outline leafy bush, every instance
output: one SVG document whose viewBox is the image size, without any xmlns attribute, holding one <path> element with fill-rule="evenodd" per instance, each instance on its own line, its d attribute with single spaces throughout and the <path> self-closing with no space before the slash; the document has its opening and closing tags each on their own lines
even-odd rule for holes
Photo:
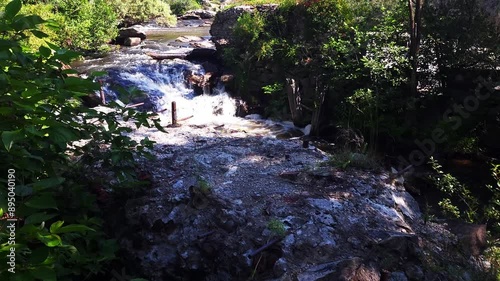
<svg viewBox="0 0 500 281">
<path fill-rule="evenodd" d="M 145 149 L 153 144 L 146 139 L 138 143 L 125 136 L 131 129 L 120 125 L 119 119 L 134 119 L 137 126 L 152 126 L 149 115 L 122 108 L 118 108 L 110 113 L 99 112 L 82 106 L 79 98 L 99 89 L 100 85 L 92 80 L 69 75 L 75 72 L 71 70 L 63 70 L 63 64 L 68 64 L 80 54 L 52 45 L 42 46 L 35 52 L 31 53 L 22 48 L 20 41 L 28 35 L 42 38 L 47 36 L 37 28 L 45 21 L 37 15 L 18 15 L 22 5 L 20 0 L 15 0 L 6 5 L 4 14 L 0 19 L 0 25 L 5 31 L 0 38 L 0 80 L 3 86 L 0 90 L 0 166 L 4 169 L 0 174 L 0 181 L 11 189 L 0 189 L 0 212 L 10 218 L 19 217 L 15 224 L 15 243 L 11 239 L 10 222 L 0 221 L 0 276 L 1 280 L 73 280 L 82 279 L 103 272 L 110 261 L 115 258 L 116 242 L 108 239 L 102 229 L 102 214 L 96 203 L 96 197 L 88 188 L 89 175 L 82 175 L 80 167 L 96 164 L 83 161 L 76 163 L 72 160 L 92 151 L 95 145 L 104 148 L 103 159 L 93 159 L 99 162 L 113 164 L 116 168 L 114 176 L 133 182 L 135 178 L 133 167 L 134 158 L 145 154 Z M 15 252 L 16 262 L 15 275 L 8 271 L 7 263 L 10 252 Z M 153 120 L 154 125 L 158 125 L 157 120 Z"/>
<path fill-rule="evenodd" d="M 285 224 L 281 221 L 275 218 L 273 218 L 268 222 L 267 227 L 272 233 L 278 237 L 284 237 L 286 234 L 286 229 Z"/>
<path fill-rule="evenodd" d="M 114 0 L 113 5 L 117 12 L 118 17 L 129 25 L 137 24 L 151 20 L 156 19 L 158 23 L 161 23 L 166 26 L 171 26 L 175 25 L 176 21 L 176 17 L 172 13 L 170 5 L 168 3 L 161 0 L 152 0 L 140 1 L 126 0 L 122 1 L 118 0 Z"/>
<path fill-rule="evenodd" d="M 329 158 L 328 164 L 335 167 L 343 169 L 350 167 L 370 170 L 374 170 L 378 168 L 379 164 L 373 155 L 370 155 L 365 153 L 361 153 L 353 152 L 345 150 L 334 154 Z"/>
<path fill-rule="evenodd" d="M 44 38 L 38 38 L 34 36 L 29 36 L 21 43 L 31 50 L 38 50 L 40 46 L 47 46 L 45 41 L 49 41 L 53 43 L 58 43 L 62 42 L 63 38 L 62 34 L 60 32 L 60 27 L 64 20 L 64 16 L 59 13 L 54 13 L 54 6 L 51 4 L 39 4 L 27 5 L 23 5 L 21 13 L 26 14 L 36 14 L 38 15 L 47 21 L 44 25 L 39 27 L 39 30 L 48 35 Z"/>
<path fill-rule="evenodd" d="M 180 16 L 186 13 L 187 11 L 201 8 L 201 6 L 199 2 L 195 0 L 167 0 L 167 2 L 170 6 L 174 14 Z"/>
<path fill-rule="evenodd" d="M 109 42 L 116 37 L 118 30 L 117 31 L 118 18 L 112 6 L 105 0 L 97 0 L 93 1 L 84 1 L 74 2 L 78 7 L 71 5 L 58 6 L 64 13 L 65 19 L 62 24 L 65 36 L 63 39 L 64 46 L 79 50 L 90 50 L 94 51 L 103 49 L 103 45 Z"/>
</svg>

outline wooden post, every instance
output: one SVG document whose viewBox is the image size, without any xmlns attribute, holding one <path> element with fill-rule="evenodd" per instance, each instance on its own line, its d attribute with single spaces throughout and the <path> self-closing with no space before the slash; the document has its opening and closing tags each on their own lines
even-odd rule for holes
<svg viewBox="0 0 500 281">
<path fill-rule="evenodd" d="M 176 103 L 174 100 L 172 103 L 172 126 L 177 126 L 177 114 Z"/>
<path fill-rule="evenodd" d="M 100 86 L 100 94 L 101 104 L 104 105 L 106 104 L 106 100 L 103 88 L 103 81 L 101 80 L 99 80 Z"/>
</svg>

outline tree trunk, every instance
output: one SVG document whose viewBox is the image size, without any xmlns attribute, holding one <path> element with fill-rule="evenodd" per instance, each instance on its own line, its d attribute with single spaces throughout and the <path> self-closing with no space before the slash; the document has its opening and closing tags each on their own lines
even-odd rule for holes
<svg viewBox="0 0 500 281">
<path fill-rule="evenodd" d="M 411 67 L 410 82 L 410 86 L 411 96 L 414 100 L 417 96 L 418 92 L 418 54 L 420 46 L 421 37 L 422 19 L 422 12 L 423 4 L 424 0 L 408 0 L 408 4 L 410 19 L 410 38 L 409 55 Z"/>
<path fill-rule="evenodd" d="M 315 80 L 315 93 L 314 108 L 312 116 L 311 125 L 311 133 L 309 133 L 313 136 L 317 136 L 319 134 L 320 116 L 322 107 L 325 99 L 326 93 L 326 89 L 327 88 L 323 87 L 323 84 L 318 77 Z"/>
<path fill-rule="evenodd" d="M 286 78 L 286 88 L 289 105 L 290 110 L 292 119 L 293 122 L 296 123 L 300 122 L 302 118 L 302 114 L 301 95 L 299 88 L 299 86 L 296 80 L 292 78 Z"/>
</svg>

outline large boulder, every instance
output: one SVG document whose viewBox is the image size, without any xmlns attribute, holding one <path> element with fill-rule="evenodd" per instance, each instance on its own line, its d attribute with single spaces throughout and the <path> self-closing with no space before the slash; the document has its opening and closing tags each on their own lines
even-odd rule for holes
<svg viewBox="0 0 500 281">
<path fill-rule="evenodd" d="M 123 28 L 119 30 L 119 36 L 117 37 L 123 38 L 134 37 L 138 37 L 142 40 L 145 40 L 147 36 L 146 33 L 145 29 L 143 26 L 139 25 L 135 25 L 127 28 Z"/>
<path fill-rule="evenodd" d="M 136 46 L 140 44 L 142 40 L 140 39 L 142 38 L 136 37 L 129 37 L 124 40 L 124 44 L 122 45 L 127 46 Z"/>
<path fill-rule="evenodd" d="M 217 12 L 206 10 L 199 9 L 197 10 L 192 10 L 187 12 L 183 15 L 180 18 L 180 19 L 185 20 L 192 20 L 207 19 L 211 19 L 215 17 L 216 13 Z"/>
<path fill-rule="evenodd" d="M 237 6 L 217 13 L 211 27 L 210 32 L 212 36 L 212 41 L 218 46 L 224 45 L 232 40 L 233 36 L 233 29 L 236 24 L 238 19 L 242 14 L 247 13 L 252 13 L 255 11 L 255 7 L 251 6 Z"/>
<path fill-rule="evenodd" d="M 210 32 L 212 39 L 216 45 L 218 41 L 225 42 L 231 42 L 234 37 L 233 35 L 233 31 L 238 19 L 242 14 L 247 13 L 253 13 L 256 11 L 266 14 L 273 13 L 279 5 L 273 4 L 265 4 L 267 5 L 251 6 L 245 5 L 233 7 L 226 10 L 220 11 L 217 13 L 212 24 Z M 222 46 L 225 43 L 221 43 Z"/>
</svg>

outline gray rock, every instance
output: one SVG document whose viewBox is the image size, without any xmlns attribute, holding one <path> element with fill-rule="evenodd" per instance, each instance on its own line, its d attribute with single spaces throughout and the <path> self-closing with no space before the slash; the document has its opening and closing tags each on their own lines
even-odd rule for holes
<svg viewBox="0 0 500 281">
<path fill-rule="evenodd" d="M 414 281 L 419 281 L 424 279 L 424 273 L 421 267 L 414 264 L 407 264 L 404 269 L 405 271 L 405 273 L 409 280 Z"/>
<path fill-rule="evenodd" d="M 119 30 L 119 36 L 117 37 L 124 38 L 134 37 L 138 37 L 142 40 L 145 40 L 147 36 L 144 27 L 140 25 L 135 25 L 127 28 L 123 28 Z"/>
<path fill-rule="evenodd" d="M 142 38 L 136 37 L 129 37 L 124 40 L 124 46 L 136 46 L 140 44 L 142 40 L 140 39 Z"/>
<path fill-rule="evenodd" d="M 216 12 L 207 10 L 197 9 L 199 10 L 193 10 L 186 12 L 187 13 L 180 18 L 182 18 L 185 16 L 197 16 L 197 18 L 202 19 L 211 19 L 215 17 L 216 16 Z"/>
<path fill-rule="evenodd" d="M 388 281 L 408 281 L 408 279 L 405 274 L 404 272 L 392 272 L 389 277 Z"/>
</svg>

